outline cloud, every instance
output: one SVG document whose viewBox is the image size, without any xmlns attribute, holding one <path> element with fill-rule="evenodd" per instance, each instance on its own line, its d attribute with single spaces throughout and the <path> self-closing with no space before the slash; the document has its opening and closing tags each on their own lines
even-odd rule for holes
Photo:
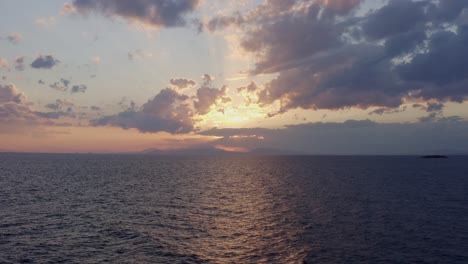
<svg viewBox="0 0 468 264">
<path fill-rule="evenodd" d="M 59 62 L 59 60 L 55 59 L 52 55 L 48 55 L 44 56 L 43 55 L 39 55 L 31 64 L 31 68 L 32 67 L 36 69 L 50 69 L 57 65 Z"/>
<path fill-rule="evenodd" d="M 76 9 L 72 4 L 68 3 L 64 3 L 64 6 L 63 4 L 62 9 L 60 13 L 61 16 L 65 16 L 70 14 L 74 14 L 78 11 Z"/>
<path fill-rule="evenodd" d="M 95 56 L 91 58 L 91 60 L 94 64 L 98 65 L 100 64 L 102 60 L 100 56 Z"/>
<path fill-rule="evenodd" d="M 177 79 L 172 79 L 170 80 L 170 84 L 180 89 L 184 89 L 188 87 L 195 86 L 196 84 L 196 82 L 192 80 L 188 79 L 181 78 Z"/>
<path fill-rule="evenodd" d="M 8 60 L 4 58 L 0 57 L 0 68 L 5 68 L 6 70 L 9 66 Z"/>
<path fill-rule="evenodd" d="M 197 91 L 196 97 L 197 99 L 194 103 L 195 108 L 198 114 L 203 115 L 204 115 L 210 112 L 211 108 L 211 106 L 215 105 L 218 100 L 222 100 L 223 102 L 227 102 L 231 100 L 230 98 L 226 96 L 226 92 L 227 88 L 228 87 L 224 86 L 221 89 L 211 88 L 207 86 L 200 87 Z"/>
<path fill-rule="evenodd" d="M 321 4 L 330 12 L 331 11 L 338 14 L 345 14 L 356 8 L 361 4 L 362 0 L 318 0 L 317 2 Z"/>
<path fill-rule="evenodd" d="M 85 85 L 73 85 L 70 91 L 72 93 L 85 93 L 88 87 Z"/>
<path fill-rule="evenodd" d="M 468 136 L 466 132 L 468 128 L 468 122 L 458 117 L 450 117 L 433 122 L 417 123 L 378 123 L 367 120 L 351 120 L 341 123 L 325 123 L 321 122 L 287 126 L 279 129 L 253 128 L 223 129 L 212 129 L 198 133 L 203 135 L 220 137 L 222 138 L 210 144 L 215 145 L 219 144 L 230 147 L 238 147 L 251 149 L 258 148 L 271 148 L 300 151 L 312 154 L 353 155 L 380 155 L 384 154 L 405 155 L 417 155 L 438 153 L 443 154 L 452 154 L 449 152 L 460 152 L 468 153 Z"/>
<path fill-rule="evenodd" d="M 405 0 L 393 0 L 383 7 L 379 9 L 366 18 L 363 28 L 365 35 L 372 39 L 380 39 L 399 34 L 409 32 L 414 28 L 425 22 L 424 6 L 427 5 L 427 1 L 416 2 Z M 398 20 L 394 18 L 398 16 Z M 389 21 L 393 21 L 390 24 Z"/>
<path fill-rule="evenodd" d="M 9 41 L 9 42 L 13 44 L 17 44 L 22 41 L 23 37 L 20 33 L 12 33 L 10 34 L 5 38 Z"/>
<path fill-rule="evenodd" d="M 56 21 L 55 17 L 51 16 L 51 17 L 40 18 L 35 20 L 34 23 L 43 27 L 48 28 L 54 27 L 56 23 Z"/>
<path fill-rule="evenodd" d="M 149 52 L 144 52 L 144 51 L 140 49 L 136 49 L 136 50 L 128 52 L 128 54 L 127 55 L 129 60 L 131 61 L 139 59 L 149 58 L 153 57 L 153 54 Z"/>
<path fill-rule="evenodd" d="M 28 101 L 26 95 L 14 84 L 9 84 L 7 85 L 0 85 L 0 133 L 15 133 L 19 131 L 30 131 L 36 127 L 45 125 L 46 126 L 50 126 L 59 125 L 56 120 L 62 117 L 74 117 L 71 111 L 63 112 L 41 112 L 35 111 L 31 108 L 32 103 Z"/>
<path fill-rule="evenodd" d="M 63 92 L 68 91 L 71 81 L 67 79 L 61 78 L 58 82 L 52 83 L 54 84 L 49 85 L 49 87 L 58 91 L 62 91 Z M 45 83 L 41 80 L 39 80 L 39 84 L 43 84 Z"/>
<path fill-rule="evenodd" d="M 92 125 L 97 126 L 103 126 L 108 125 L 121 127 L 126 129 L 135 128 L 142 132 L 161 132 L 163 131 L 175 134 L 192 132 L 194 128 L 193 112 L 185 102 L 188 98 L 188 96 L 180 94 L 174 90 L 167 88 L 160 91 L 160 93 L 146 103 L 138 110 L 133 111 L 129 109 L 116 115 L 105 116 L 91 122 Z"/>
<path fill-rule="evenodd" d="M 461 17 L 468 12 L 468 1 L 395 0 L 383 2 L 380 7 L 366 12 L 362 1 L 330 0 L 304 1 L 279 1 L 269 0 L 247 12 L 236 12 L 231 16 L 221 15 L 209 20 L 205 26 L 209 30 L 221 30 L 228 26 L 237 26 L 241 49 L 255 57 L 255 65 L 250 71 L 250 75 L 274 74 L 274 79 L 265 83 L 257 92 L 258 104 L 264 107 L 280 104 L 280 108 L 273 115 L 298 108 L 311 109 L 380 108 L 375 114 L 390 112 L 384 109 L 397 109 L 406 101 L 416 100 L 443 102 L 449 101 L 462 102 L 468 98 L 468 62 L 464 58 L 468 57 L 468 26 Z"/>
<path fill-rule="evenodd" d="M 0 104 L 6 103 L 10 103 L 10 102 L 19 104 L 25 102 L 26 98 L 24 94 L 13 84 L 1 85 L 0 83 Z"/>
<path fill-rule="evenodd" d="M 240 92 L 246 91 L 247 92 L 252 93 L 257 91 L 258 90 L 258 86 L 252 81 L 250 84 L 244 87 L 241 87 L 237 88 L 237 91 Z"/>
<path fill-rule="evenodd" d="M 404 107 L 398 108 L 391 108 L 381 107 L 374 110 L 370 112 L 369 111 L 369 115 L 376 115 L 391 114 L 400 113 L 406 111 L 407 107 L 405 105 Z"/>
<path fill-rule="evenodd" d="M 443 110 L 445 106 L 444 104 L 440 103 L 430 103 L 432 102 L 428 103 L 427 110 L 429 112 L 439 112 Z"/>
<path fill-rule="evenodd" d="M 131 23 L 139 23 L 147 26 L 156 27 L 173 27 L 184 26 L 186 23 L 185 16 L 197 8 L 200 0 L 117 0 L 113 1 L 101 0 L 74 0 L 71 7 L 67 5 L 66 12 L 68 12 L 72 10 L 82 14 L 97 13 L 111 17 L 119 17 L 124 19 Z"/>
<path fill-rule="evenodd" d="M 46 105 L 45 106 L 45 107 L 55 111 L 60 110 L 64 108 L 70 108 L 76 105 L 75 104 L 73 101 L 72 101 L 64 99 L 57 99 L 54 103 L 50 103 Z"/>
<path fill-rule="evenodd" d="M 17 57 L 14 62 L 15 64 L 15 69 L 18 71 L 24 71 L 25 67 L 25 57 L 23 56 L 21 57 Z"/>
</svg>

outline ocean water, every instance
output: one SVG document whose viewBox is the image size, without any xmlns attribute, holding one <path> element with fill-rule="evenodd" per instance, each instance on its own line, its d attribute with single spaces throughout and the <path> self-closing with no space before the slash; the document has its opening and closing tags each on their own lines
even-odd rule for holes
<svg viewBox="0 0 468 264">
<path fill-rule="evenodd" d="M 439 160 L 414 157 L 344 157 L 318 156 L 264 157 L 169 157 L 118 155 L 58 155 L 36 154 L 0 154 L 0 263 L 468 263 L 468 157 L 454 157 Z"/>
</svg>

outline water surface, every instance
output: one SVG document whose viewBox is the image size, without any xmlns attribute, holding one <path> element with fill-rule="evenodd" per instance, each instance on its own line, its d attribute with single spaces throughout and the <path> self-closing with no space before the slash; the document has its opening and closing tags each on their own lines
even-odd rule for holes
<svg viewBox="0 0 468 264">
<path fill-rule="evenodd" d="M 339 157 L 323 156 L 265 157 L 164 157 L 129 155 L 58 155 L 36 154 L 0 154 L 0 263 L 42 263 L 46 262 L 87 263 L 288 263 L 468 263 L 468 157 L 453 157 L 442 160 L 428 160 L 415 157 Z"/>
</svg>

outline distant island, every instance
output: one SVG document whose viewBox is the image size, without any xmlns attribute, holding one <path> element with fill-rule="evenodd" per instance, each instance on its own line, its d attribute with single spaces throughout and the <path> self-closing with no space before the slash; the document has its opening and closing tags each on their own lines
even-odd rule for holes
<svg viewBox="0 0 468 264">
<path fill-rule="evenodd" d="M 448 156 L 442 155 L 424 155 L 426 156 L 422 156 L 421 158 L 428 159 L 443 159 L 448 158 Z"/>
</svg>

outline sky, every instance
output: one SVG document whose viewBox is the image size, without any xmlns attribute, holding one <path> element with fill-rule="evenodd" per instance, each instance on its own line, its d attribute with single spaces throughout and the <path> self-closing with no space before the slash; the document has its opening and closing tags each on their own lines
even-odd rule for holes
<svg viewBox="0 0 468 264">
<path fill-rule="evenodd" d="M 204 0 L 74 0 L 62 1 L 0 0 L 0 151 L 71 153 L 89 153 L 138 152 L 148 149 L 216 148 L 225 150 L 248 151 L 257 148 L 274 148 L 318 154 L 391 154 L 468 153 L 468 0 L 252 0 L 230 1 Z"/>
</svg>

